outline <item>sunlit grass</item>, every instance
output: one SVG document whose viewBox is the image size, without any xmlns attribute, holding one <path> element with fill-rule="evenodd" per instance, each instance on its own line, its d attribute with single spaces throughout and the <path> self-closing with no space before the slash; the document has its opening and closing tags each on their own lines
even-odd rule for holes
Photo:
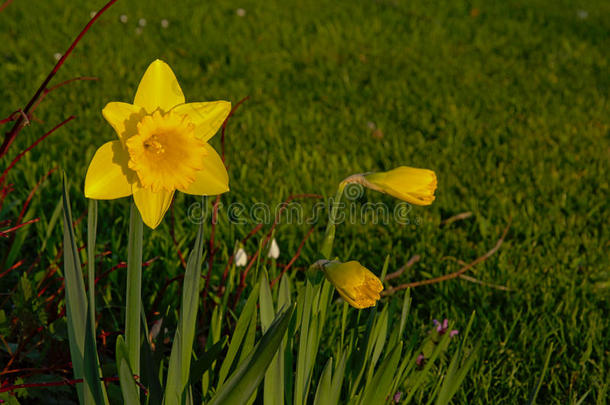
<svg viewBox="0 0 610 405">
<path fill-rule="evenodd" d="M 435 318 L 450 318 L 460 330 L 476 310 L 471 336 L 482 343 L 480 355 L 458 392 L 456 403 L 522 403 L 536 390 L 551 343 L 554 351 L 537 395 L 540 403 L 574 403 L 587 393 L 587 402 L 603 401 L 608 389 L 608 243 L 608 93 L 609 7 L 604 2 L 572 3 L 510 1 L 501 4 L 400 2 L 389 1 L 330 4 L 319 2 L 207 3 L 178 0 L 172 8 L 120 0 L 87 35 L 55 80 L 59 82 L 77 76 L 97 76 L 99 81 L 76 82 L 53 92 L 36 112 L 39 121 L 24 130 L 12 148 L 9 159 L 72 113 L 78 117 L 30 152 L 9 175 L 16 189 L 2 207 L 1 220 L 17 217 L 31 188 L 56 164 L 70 174 L 73 218 L 82 218 L 88 205 L 81 194 L 86 167 L 98 145 L 115 137 L 99 113 L 108 101 L 134 98 L 124 82 L 136 83 L 145 67 L 157 57 L 169 61 L 192 98 L 237 100 L 251 96 L 228 122 L 227 147 L 231 192 L 222 199 L 225 208 L 232 202 L 278 204 L 295 193 L 333 193 L 338 181 L 353 173 L 390 169 L 401 164 L 434 169 L 439 181 L 437 199 L 431 208 L 413 208 L 410 225 L 342 224 L 335 255 L 353 258 L 379 274 L 386 255 L 390 255 L 388 273 L 396 270 L 416 254 L 422 258 L 402 274 L 395 284 L 439 276 L 460 269 L 459 260 L 470 262 L 493 247 L 511 217 L 513 222 L 504 244 L 496 254 L 467 274 L 478 280 L 510 289 L 506 291 L 461 280 L 412 289 L 413 303 L 405 330 L 408 336 L 425 336 Z M 16 0 L 3 13 L 0 118 L 23 106 L 76 33 L 102 3 L 83 6 L 56 1 L 41 2 L 36 9 Z M 181 282 L 171 282 L 160 299 L 156 295 L 169 280 L 184 273 L 178 251 L 186 258 L 193 244 L 196 226 L 184 220 L 194 198 L 179 195 L 159 232 L 145 231 L 144 260 L 158 258 L 143 270 L 144 308 L 162 311 L 167 323 L 175 324 Z M 3 240 L 4 270 L 23 258 L 29 266 L 40 253 L 40 261 L 27 278 L 43 289 L 45 269 L 52 268 L 61 247 L 60 172 L 53 173 L 36 192 L 25 218 L 42 218 L 16 235 L 17 246 L 11 255 Z M 98 258 L 98 274 L 104 274 L 126 258 L 128 200 L 99 204 L 98 252 L 110 252 Z M 124 295 L 124 269 L 118 268 L 104 276 L 98 285 L 97 303 L 104 332 L 121 329 L 120 309 Z M 215 239 L 218 247 L 211 285 L 217 285 L 238 241 L 245 237 L 256 224 L 232 225 L 221 207 Z M 282 253 L 277 263 L 288 263 L 309 230 L 309 225 L 280 224 L 274 233 Z M 318 224 L 289 273 L 299 282 L 304 279 L 303 270 L 316 259 L 325 223 Z M 8 318 L 15 310 L 22 319 L 41 304 L 31 300 L 19 307 L 2 295 L 0 302 Z M 27 265 L 0 278 L 3 294 L 13 290 Z M 271 223 L 244 244 L 252 256 Z M 61 319 L 47 332 L 50 337 L 67 339 Z M 444 226 L 442 221 L 466 211 L 473 216 Z M 397 314 L 402 302 L 397 295 L 387 301 Z M 75 227 L 78 240 L 87 240 L 82 221 Z M 114 353 L 114 334 L 101 350 Z M 373 199 L 372 191 L 358 198 L 358 205 Z M 2 322 L 1 336 L 16 329 Z M 24 364 L 41 367 L 35 359 L 24 359 Z M 57 291 L 61 283 L 54 278 L 50 289 Z M 280 270 L 270 267 L 270 279 Z M 42 345 L 43 356 L 52 348 Z M 390 207 L 395 201 L 382 197 Z"/>
</svg>

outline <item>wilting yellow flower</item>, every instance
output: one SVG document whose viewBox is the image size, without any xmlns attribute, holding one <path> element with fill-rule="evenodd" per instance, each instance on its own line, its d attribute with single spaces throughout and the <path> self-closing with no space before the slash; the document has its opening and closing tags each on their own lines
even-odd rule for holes
<svg viewBox="0 0 610 405">
<path fill-rule="evenodd" d="M 324 264 L 322 267 L 326 277 L 335 287 L 343 299 L 356 308 L 360 309 L 375 306 L 380 297 L 380 292 L 384 289 L 381 281 L 369 270 L 356 261 L 351 261 L 343 263 L 336 261 L 332 261 Z"/>
<path fill-rule="evenodd" d="M 435 172 L 427 169 L 422 169 L 402 166 L 386 172 L 374 173 L 364 175 L 364 180 L 363 185 L 370 188 L 390 195 L 401 200 L 417 205 L 430 205 L 435 199 L 434 193 L 437 186 L 437 180 Z"/>
<path fill-rule="evenodd" d="M 228 174 L 220 156 L 207 142 L 218 130 L 229 113 L 231 106 L 230 102 L 224 101 L 185 103 L 185 97 L 171 68 L 164 61 L 156 60 L 147 69 L 139 84 L 133 104 L 118 102 L 108 103 L 102 111 L 104 117 L 117 133 L 119 140 L 105 143 L 96 152 L 89 166 L 85 181 L 85 196 L 94 199 L 114 199 L 132 195 L 144 222 L 151 228 L 157 227 L 171 203 L 175 190 L 194 195 L 216 195 L 228 191 Z"/>
</svg>

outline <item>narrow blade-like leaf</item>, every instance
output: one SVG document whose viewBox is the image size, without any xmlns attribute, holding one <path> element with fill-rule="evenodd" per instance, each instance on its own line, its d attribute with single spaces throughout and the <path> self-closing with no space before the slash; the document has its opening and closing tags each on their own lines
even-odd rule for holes
<svg viewBox="0 0 610 405">
<path fill-rule="evenodd" d="M 238 367 L 212 399 L 208 405 L 241 405 L 247 402 L 261 382 L 268 367 L 277 351 L 289 325 L 291 317 L 294 311 L 294 304 L 289 307 L 283 309 L 252 351 Z"/>
</svg>

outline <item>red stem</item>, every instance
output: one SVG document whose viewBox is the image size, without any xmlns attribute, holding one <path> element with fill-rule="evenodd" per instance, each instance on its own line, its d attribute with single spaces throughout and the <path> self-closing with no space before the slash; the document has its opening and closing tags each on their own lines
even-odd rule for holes
<svg viewBox="0 0 610 405">
<path fill-rule="evenodd" d="M 0 388 L 0 393 L 5 392 L 13 391 L 19 389 L 27 388 L 48 387 L 60 386 L 73 385 L 83 382 L 83 379 L 72 379 L 74 380 L 57 381 L 51 382 L 31 383 L 19 384 Z M 100 380 L 108 382 L 115 382 L 119 381 L 119 377 L 104 377 Z M 139 377 L 134 375 L 135 382 L 145 393 L 145 395 L 148 395 L 148 391 L 146 389 L 141 383 L 137 381 Z"/>
<path fill-rule="evenodd" d="M 284 274 L 294 263 L 300 255 L 303 247 L 315 228 L 316 227 L 311 227 L 306 235 L 302 240 L 295 254 L 277 277 L 270 283 L 270 287 L 273 288 L 273 287 L 281 278 Z"/>
<path fill-rule="evenodd" d="M 9 268 L 0 274 L 0 278 L 4 277 L 7 274 L 11 271 L 19 267 L 24 263 L 24 259 L 22 259 L 14 264 Z"/>
<path fill-rule="evenodd" d="M 35 193 L 42 183 L 43 182 L 48 178 L 48 176 L 57 170 L 57 166 L 47 172 L 37 183 L 31 191 L 28 196 L 24 204 L 17 220 L 17 224 L 19 224 L 23 218 L 30 203 Z"/>
<path fill-rule="evenodd" d="M 251 258 L 249 263 L 241 275 L 240 282 L 235 298 L 233 308 L 235 308 L 244 289 L 246 285 L 246 278 L 251 268 L 255 262 L 258 257 L 260 251 L 265 249 L 271 238 L 271 236 L 279 221 L 282 212 L 291 201 L 295 199 L 302 198 L 314 198 L 318 199 L 323 197 L 317 194 L 298 194 L 289 196 L 281 205 L 277 213 L 273 224 L 271 228 L 268 232 L 262 245 Z"/>
<path fill-rule="evenodd" d="M 57 125 L 52 129 L 39 138 L 27 148 L 16 156 L 6 169 L 4 171 L 0 177 L 0 184 L 4 184 L 4 182 L 8 173 L 24 155 L 45 139 L 58 129 L 66 124 L 70 121 L 76 118 L 74 115 L 72 115 Z M 0 157 L 4 156 L 0 153 Z"/>
<path fill-rule="evenodd" d="M 224 284 L 228 275 L 229 270 L 234 260 L 235 255 L 232 255 L 229 259 L 229 260 L 225 268 L 222 276 L 221 287 L 224 287 Z M 245 244 L 245 243 L 249 238 L 255 234 L 261 229 L 262 229 L 263 225 L 264 224 L 260 223 L 250 231 L 246 237 L 241 240 L 241 244 Z"/>
<path fill-rule="evenodd" d="M 81 77 L 76 77 L 57 84 L 49 88 L 45 88 L 42 94 L 30 109 L 30 116 L 32 113 L 36 109 L 49 93 L 63 86 L 75 81 L 95 81 L 99 79 L 96 77 L 88 77 L 85 76 Z"/>
<path fill-rule="evenodd" d="M 96 14 L 87 24 L 72 43 L 66 52 L 62 56 L 40 86 L 34 95 L 27 104 L 23 111 L 26 116 L 30 111 L 35 102 L 41 95 L 50 81 L 61 67 L 77 45 L 93 24 L 108 8 L 114 4 L 117 0 L 111 0 L 101 9 Z M 5 136 L 4 142 L 0 147 L 0 159 L 6 154 L 8 149 L 21 129 L 24 125 L 23 114 L 17 120 L 12 128 Z M 0 11 L 7 5 L 6 1 L 1 7 Z"/>
<path fill-rule="evenodd" d="M 8 229 L 1 231 L 0 232 L 0 237 L 8 237 L 9 233 L 10 233 L 22 227 L 39 221 L 41 219 L 37 218 L 33 219 L 17 225 Z"/>
<path fill-rule="evenodd" d="M 203 310 L 205 314 L 205 307 L 206 309 L 208 291 L 213 267 L 215 252 L 215 234 L 219 203 L 220 201 L 220 195 L 217 195 L 213 206 L 213 210 L 209 245 L 208 266 L 208 273 L 207 271 L 205 286 L 202 292 L 203 300 Z M 225 156 L 226 144 L 225 139 L 226 128 L 228 124 L 229 118 L 231 118 L 235 112 L 245 101 L 249 99 L 248 95 L 239 101 L 231 110 L 222 125 L 221 134 L 221 157 L 224 164 L 225 162 Z"/>
<path fill-rule="evenodd" d="M 7 0 L 1 5 L 0 6 L 0 12 L 1 12 L 7 7 L 8 7 L 13 0 Z"/>
</svg>

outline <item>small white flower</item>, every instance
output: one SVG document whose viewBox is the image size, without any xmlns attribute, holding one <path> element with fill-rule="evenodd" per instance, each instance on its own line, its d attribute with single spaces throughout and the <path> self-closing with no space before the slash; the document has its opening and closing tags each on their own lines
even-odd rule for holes
<svg viewBox="0 0 610 405">
<path fill-rule="evenodd" d="M 141 17 L 138 21 L 138 25 L 141 27 L 142 27 L 146 26 L 147 22 L 146 19 L 142 18 Z"/>
<path fill-rule="evenodd" d="M 163 19 L 162 21 L 161 19 L 161 27 L 163 28 L 167 28 L 169 25 L 169 21 L 167 19 Z"/>
<path fill-rule="evenodd" d="M 367 122 L 367 127 L 371 130 L 375 130 L 376 128 L 376 124 L 374 122 L 370 121 Z"/>
<path fill-rule="evenodd" d="M 246 10 L 242 8 L 238 8 L 237 10 L 236 8 L 236 12 L 237 16 L 242 17 L 244 17 L 246 14 Z"/>
<path fill-rule="evenodd" d="M 142 29 L 141 27 L 137 27 L 135 30 L 136 35 L 140 35 L 142 33 Z"/>
<path fill-rule="evenodd" d="M 128 16 L 124 14 L 121 14 L 119 18 L 120 22 L 124 24 L 127 23 L 128 19 Z"/>
<path fill-rule="evenodd" d="M 236 253 L 235 256 L 235 265 L 239 267 L 244 267 L 247 263 L 247 255 L 244 249 L 240 247 Z"/>
<path fill-rule="evenodd" d="M 59 61 L 61 59 L 62 55 L 61 53 L 55 53 L 54 55 L 54 59 L 57 61 Z"/>
<path fill-rule="evenodd" d="M 273 259 L 277 259 L 278 258 L 280 254 L 280 250 L 275 238 L 272 239 L 271 245 L 268 252 L 268 257 Z"/>
<path fill-rule="evenodd" d="M 588 11 L 580 9 L 578 10 L 577 11 L 577 15 L 580 19 L 584 19 L 583 20 L 588 18 Z"/>
<path fill-rule="evenodd" d="M 97 12 L 95 11 L 91 11 L 90 14 L 90 18 L 92 18 L 96 16 Z"/>
</svg>

